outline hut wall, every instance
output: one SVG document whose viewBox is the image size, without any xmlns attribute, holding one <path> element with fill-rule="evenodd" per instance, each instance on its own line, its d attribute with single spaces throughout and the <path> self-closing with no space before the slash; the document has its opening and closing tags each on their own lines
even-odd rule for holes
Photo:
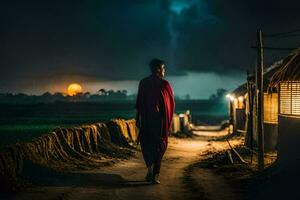
<svg viewBox="0 0 300 200">
<path fill-rule="evenodd" d="M 245 131 L 246 127 L 246 100 L 245 96 L 239 96 L 243 98 L 242 99 L 236 98 L 231 102 L 232 110 L 233 111 L 231 115 L 233 119 L 232 118 L 233 126 L 233 132 L 236 133 L 240 131 Z"/>
<path fill-rule="evenodd" d="M 300 156 L 299 152 L 300 146 L 300 136 L 299 132 L 300 128 L 300 117 L 284 115 L 279 115 L 278 134 L 278 154 L 279 162 L 283 164 L 285 164 L 300 163 Z"/>
<path fill-rule="evenodd" d="M 273 93 L 269 94 L 270 93 L 264 93 L 264 147 L 265 151 L 273 151 L 277 149 L 278 133 L 278 95 L 277 93 Z"/>
<path fill-rule="evenodd" d="M 274 123 L 270 123 L 264 122 L 264 148 L 266 152 L 271 151 L 277 150 L 278 148 L 278 124 Z M 256 130 L 257 122 L 254 117 L 253 122 L 253 145 L 256 146 L 257 146 L 258 139 L 258 135 Z M 250 136 L 247 136 L 247 141 L 245 141 L 246 144 L 249 148 L 250 146 Z"/>
<path fill-rule="evenodd" d="M 278 95 L 277 93 L 273 93 L 269 94 L 268 93 L 264 93 L 264 122 L 267 123 L 278 123 Z"/>
<path fill-rule="evenodd" d="M 271 151 L 273 151 L 277 149 L 278 133 L 278 124 L 274 123 L 264 123 L 264 148 L 266 152 Z M 257 140 L 256 141 L 257 143 Z"/>
<path fill-rule="evenodd" d="M 236 129 L 239 130 L 245 130 L 246 115 L 244 107 L 243 109 L 236 109 Z"/>
<path fill-rule="evenodd" d="M 269 93 L 264 93 L 264 147 L 265 151 L 273 151 L 277 149 L 278 133 L 278 95 L 277 93 L 267 94 Z M 255 147 L 257 144 L 258 138 L 256 130 L 257 130 L 256 107 L 256 102 L 254 102 L 252 127 L 253 131 L 253 143 Z M 245 141 L 246 145 L 250 147 L 250 136 L 247 136 L 247 141 Z"/>
</svg>

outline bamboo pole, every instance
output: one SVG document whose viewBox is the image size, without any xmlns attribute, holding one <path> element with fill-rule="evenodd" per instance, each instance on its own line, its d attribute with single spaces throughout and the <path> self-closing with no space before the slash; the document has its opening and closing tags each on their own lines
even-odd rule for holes
<svg viewBox="0 0 300 200">
<path fill-rule="evenodd" d="M 248 101 L 249 108 L 248 119 L 248 137 L 250 144 L 250 149 L 253 150 L 253 108 L 254 110 L 253 103 L 253 82 L 250 80 L 249 73 L 247 70 L 247 83 Z M 251 164 L 253 160 L 253 153 L 251 153 Z"/>
<path fill-rule="evenodd" d="M 233 148 L 228 139 L 226 139 L 227 142 L 230 148 L 236 155 L 237 156 L 241 163 L 247 164 L 247 163 L 237 151 Z"/>
<path fill-rule="evenodd" d="M 231 152 L 228 150 L 227 149 L 227 153 L 229 158 L 230 163 L 233 164 L 234 163 L 233 160 Z"/>
<path fill-rule="evenodd" d="M 258 45 L 257 52 L 257 71 L 256 69 L 257 75 L 257 101 L 257 122 L 258 146 L 258 164 L 259 170 L 263 170 L 264 168 L 264 141 L 263 122 L 263 118 L 264 120 L 263 113 L 263 104 L 264 106 L 263 99 L 263 49 L 262 32 L 259 28 L 257 31 L 257 47 Z"/>
</svg>

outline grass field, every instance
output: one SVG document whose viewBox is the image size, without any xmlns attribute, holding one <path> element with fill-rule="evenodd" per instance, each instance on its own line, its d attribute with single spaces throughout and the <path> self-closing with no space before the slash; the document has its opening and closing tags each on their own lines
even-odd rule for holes
<svg viewBox="0 0 300 200">
<path fill-rule="evenodd" d="M 46 104 L 21 105 L 17 104 L 10 104 L 0 105 L 0 138 L 1 136 L 0 146 L 17 142 L 22 142 L 27 141 L 33 138 L 47 133 L 53 129 L 59 127 L 69 127 L 77 125 L 88 124 L 96 122 L 101 122 L 109 120 L 113 118 L 120 118 L 129 119 L 135 117 L 134 101 L 126 101 L 122 102 L 88 103 L 80 102 L 74 103 L 66 102 L 58 102 Z M 216 123 L 226 118 L 227 116 L 226 104 L 217 104 L 207 101 L 181 101 L 176 103 L 176 112 L 179 113 L 184 112 L 188 109 L 191 111 L 193 120 L 203 124 L 212 123 Z"/>
</svg>

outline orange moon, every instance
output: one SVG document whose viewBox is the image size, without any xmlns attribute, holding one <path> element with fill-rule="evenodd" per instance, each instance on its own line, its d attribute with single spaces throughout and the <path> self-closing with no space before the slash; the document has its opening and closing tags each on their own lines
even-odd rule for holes
<svg viewBox="0 0 300 200">
<path fill-rule="evenodd" d="M 77 94 L 82 92 L 82 88 L 80 84 L 76 83 L 73 83 L 69 85 L 67 89 L 67 92 L 69 96 L 73 96 Z"/>
</svg>

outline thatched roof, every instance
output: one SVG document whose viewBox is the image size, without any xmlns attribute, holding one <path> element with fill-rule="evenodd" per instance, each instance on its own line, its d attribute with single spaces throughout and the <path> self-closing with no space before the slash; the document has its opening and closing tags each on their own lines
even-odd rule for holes
<svg viewBox="0 0 300 200">
<path fill-rule="evenodd" d="M 246 94 L 247 92 L 247 83 L 245 83 L 241 85 L 231 92 L 233 94 L 238 97 L 238 96 L 242 96 Z"/>
<path fill-rule="evenodd" d="M 284 81 L 299 81 L 300 79 L 300 48 L 297 49 L 297 50 L 293 52 L 284 59 L 283 59 L 282 63 L 279 68 L 272 76 L 270 80 L 270 84 L 269 87 L 273 87 L 277 86 L 279 82 Z"/>
<path fill-rule="evenodd" d="M 269 83 L 270 79 L 279 68 L 281 65 L 283 61 L 284 60 L 280 60 L 276 62 L 275 62 L 270 66 L 264 70 L 264 91 L 266 91 L 271 88 L 269 88 L 267 87 Z M 247 92 L 247 82 L 245 82 L 232 91 L 231 93 L 236 95 L 237 96 L 241 96 L 246 94 Z M 253 74 L 249 76 L 252 81 L 255 81 L 255 78 Z"/>
<path fill-rule="evenodd" d="M 273 76 L 278 70 L 282 64 L 283 63 L 283 59 L 280 60 L 275 62 L 270 66 L 264 70 L 264 78 L 266 81 L 270 81 L 270 80 Z"/>
<path fill-rule="evenodd" d="M 270 66 L 264 70 L 264 91 L 271 91 L 275 90 L 276 92 L 276 87 L 280 81 L 293 81 L 297 80 L 300 81 L 300 48 L 290 54 L 285 58 L 275 62 Z M 237 96 L 240 96 L 246 94 L 247 90 L 247 85 L 248 84 L 244 83 L 231 92 Z M 254 82 L 254 75 L 252 75 L 252 78 Z"/>
</svg>

